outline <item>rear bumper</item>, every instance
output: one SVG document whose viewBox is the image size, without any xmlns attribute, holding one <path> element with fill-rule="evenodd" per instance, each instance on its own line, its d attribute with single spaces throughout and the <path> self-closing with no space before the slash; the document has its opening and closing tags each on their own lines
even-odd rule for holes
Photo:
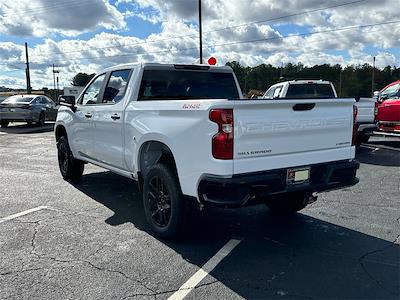
<svg viewBox="0 0 400 300">
<path fill-rule="evenodd" d="M 367 123 L 365 124 L 358 124 L 358 126 L 357 130 L 358 134 L 368 135 L 372 135 L 374 131 L 376 131 L 378 129 L 378 125 L 376 124 Z"/>
<path fill-rule="evenodd" d="M 6 113 L 2 112 L 1 114 L 0 112 L 0 120 L 9 121 L 9 122 L 28 121 L 32 121 L 36 120 L 34 112 L 22 112 L 10 113 Z"/>
<path fill-rule="evenodd" d="M 379 130 L 383 132 L 387 132 L 400 133 L 400 122 L 398 121 L 379 121 Z"/>
<path fill-rule="evenodd" d="M 359 180 L 356 176 L 356 172 L 359 167 L 359 163 L 355 160 L 347 161 L 341 161 L 311 165 L 309 182 L 301 184 L 288 185 L 286 181 L 288 168 L 252 173 L 235 175 L 230 178 L 223 178 L 216 176 L 208 175 L 202 178 L 198 188 L 199 200 L 205 204 L 211 204 L 219 206 L 237 207 L 249 204 L 255 199 L 265 198 L 269 196 L 283 194 L 291 192 L 300 192 L 311 193 L 337 189 L 357 184 Z"/>
</svg>

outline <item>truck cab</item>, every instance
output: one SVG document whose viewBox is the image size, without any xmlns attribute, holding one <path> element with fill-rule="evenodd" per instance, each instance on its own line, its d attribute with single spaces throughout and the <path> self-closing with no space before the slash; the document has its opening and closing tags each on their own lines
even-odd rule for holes
<svg viewBox="0 0 400 300">
<path fill-rule="evenodd" d="M 262 98 L 265 99 L 290 99 L 297 98 L 314 99 L 333 98 L 337 98 L 337 94 L 335 89 L 332 83 L 328 81 L 320 80 L 292 80 L 290 81 L 282 82 L 271 86 L 265 93 Z"/>
</svg>

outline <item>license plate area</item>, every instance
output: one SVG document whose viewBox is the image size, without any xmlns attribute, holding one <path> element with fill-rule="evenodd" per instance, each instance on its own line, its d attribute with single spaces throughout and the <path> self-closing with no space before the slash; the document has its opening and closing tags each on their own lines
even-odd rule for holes
<svg viewBox="0 0 400 300">
<path fill-rule="evenodd" d="M 290 185 L 294 185 L 308 183 L 310 178 L 310 167 L 303 167 L 299 168 L 295 168 L 289 169 L 287 171 L 287 184 Z"/>
</svg>

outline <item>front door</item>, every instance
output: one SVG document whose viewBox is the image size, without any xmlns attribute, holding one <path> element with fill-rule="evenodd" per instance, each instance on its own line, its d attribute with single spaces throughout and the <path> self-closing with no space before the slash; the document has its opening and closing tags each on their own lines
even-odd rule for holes
<svg viewBox="0 0 400 300">
<path fill-rule="evenodd" d="M 91 82 L 77 102 L 76 109 L 74 116 L 75 119 L 72 123 L 70 137 L 70 141 L 69 141 L 74 152 L 83 157 L 94 159 L 94 138 L 95 132 L 93 126 L 93 109 L 101 98 L 104 84 L 105 74 L 101 74 Z"/>
</svg>

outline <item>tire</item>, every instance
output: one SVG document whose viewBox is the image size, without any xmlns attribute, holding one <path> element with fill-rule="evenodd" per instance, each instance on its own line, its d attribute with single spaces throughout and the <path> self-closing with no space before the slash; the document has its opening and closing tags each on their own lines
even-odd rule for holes
<svg viewBox="0 0 400 300">
<path fill-rule="evenodd" d="M 282 195 L 273 197 L 266 199 L 265 203 L 270 210 L 274 213 L 283 214 L 292 214 L 297 212 L 301 210 L 307 206 L 307 193 L 289 193 Z"/>
<path fill-rule="evenodd" d="M 364 143 L 367 143 L 369 141 L 370 137 L 369 135 L 364 135 L 361 140 L 363 144 Z"/>
<path fill-rule="evenodd" d="M 28 121 L 27 124 L 30 128 L 31 127 L 33 122 L 32 121 Z"/>
<path fill-rule="evenodd" d="M 356 147 L 360 147 L 362 143 L 366 143 L 368 142 L 370 137 L 369 135 L 366 135 L 362 133 L 357 135 L 356 143 Z"/>
<path fill-rule="evenodd" d="M 39 116 L 39 118 L 36 124 L 39 127 L 41 127 L 45 125 L 45 113 L 41 112 Z"/>
<path fill-rule="evenodd" d="M 81 179 L 84 169 L 84 163 L 81 161 L 74 158 L 69 146 L 68 141 L 66 136 L 62 136 L 59 140 L 57 144 L 58 154 L 58 161 L 61 174 L 64 179 L 68 181 L 75 182 L 79 181 Z"/>
<path fill-rule="evenodd" d="M 9 123 L 8 121 L 1 121 L 0 124 L 2 128 L 4 128 L 8 127 Z"/>
<path fill-rule="evenodd" d="M 179 236 L 184 226 L 185 208 L 183 197 L 177 177 L 171 168 L 164 164 L 157 164 L 151 167 L 144 179 L 143 188 L 143 203 L 146 219 L 154 233 L 164 239 L 171 239 Z"/>
</svg>

